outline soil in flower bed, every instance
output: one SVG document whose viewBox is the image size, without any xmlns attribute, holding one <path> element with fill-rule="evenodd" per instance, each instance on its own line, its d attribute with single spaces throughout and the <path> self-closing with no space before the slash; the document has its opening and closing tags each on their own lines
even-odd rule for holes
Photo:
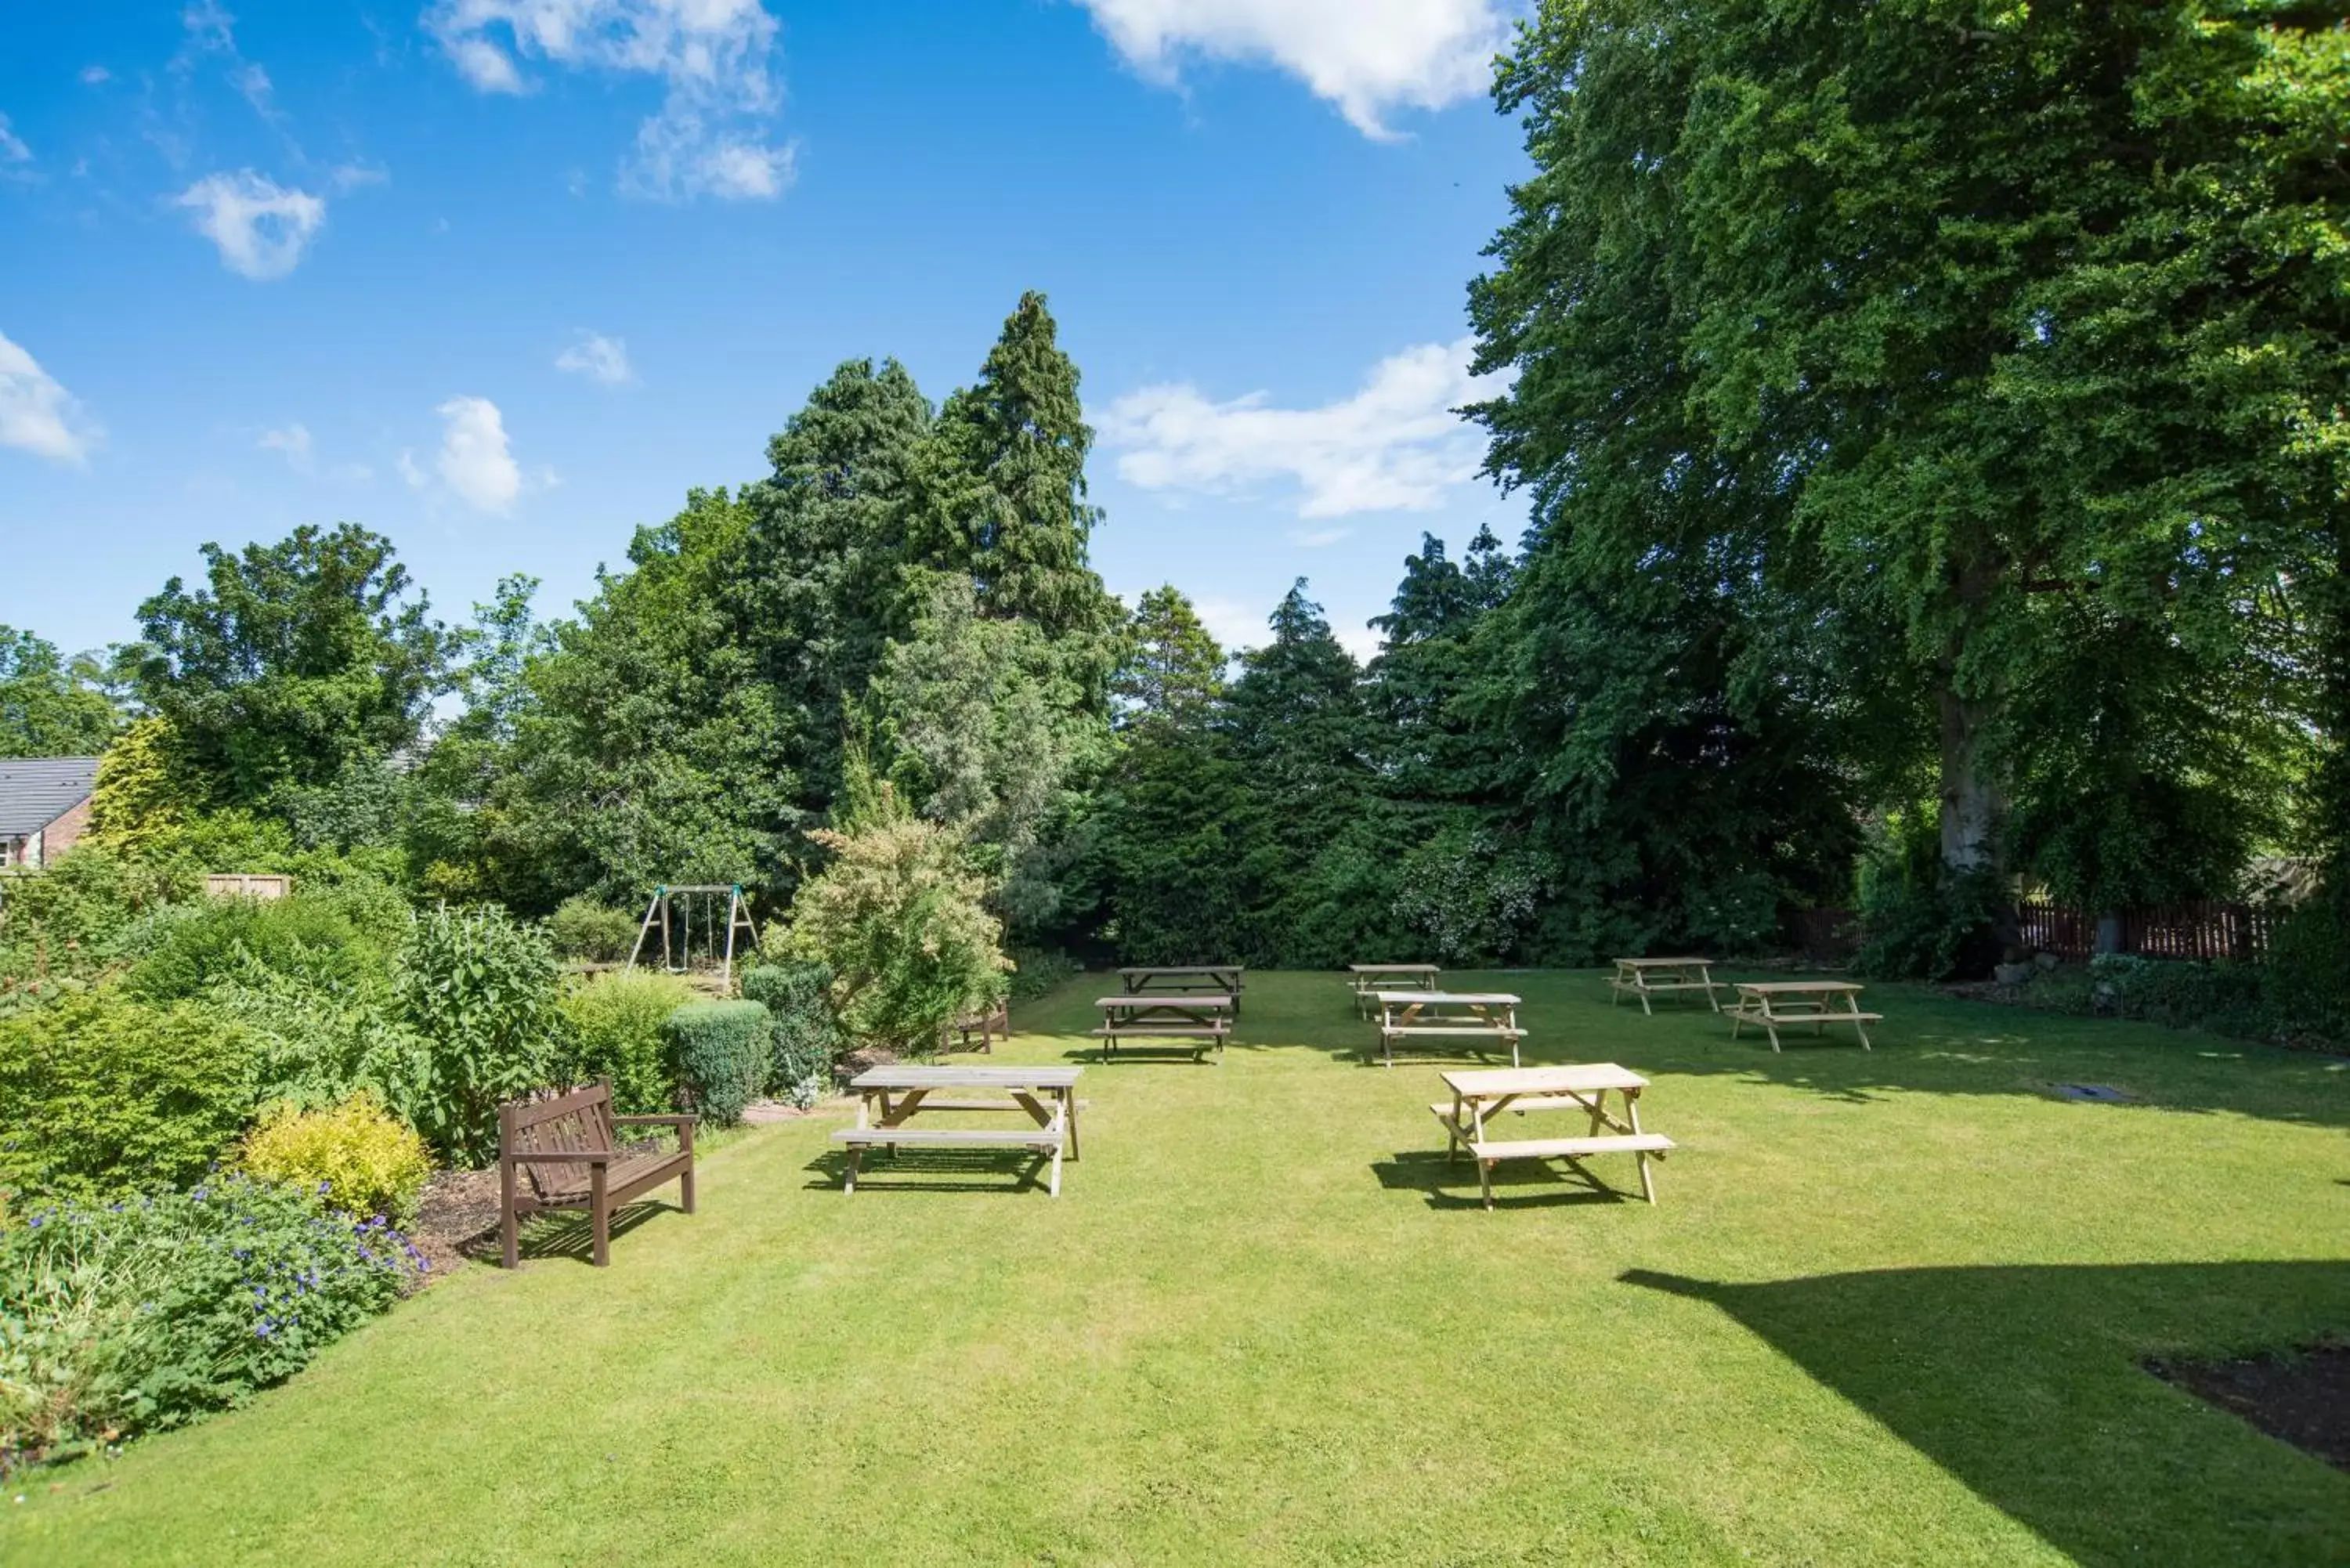
<svg viewBox="0 0 2350 1568">
<path fill-rule="evenodd" d="M 2149 1371 L 2245 1419 L 2259 1430 L 2293 1445 L 2338 1469 L 2350 1472 L 2350 1343 L 2314 1346 L 2300 1352 L 2206 1363 L 2147 1363 Z"/>
</svg>

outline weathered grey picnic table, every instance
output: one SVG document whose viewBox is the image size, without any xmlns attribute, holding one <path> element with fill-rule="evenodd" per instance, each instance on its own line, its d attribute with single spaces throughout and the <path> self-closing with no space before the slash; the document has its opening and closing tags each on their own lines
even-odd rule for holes
<svg viewBox="0 0 2350 1568">
<path fill-rule="evenodd" d="M 1852 1026 L 1864 1051 L 1871 1048 L 1864 1024 L 1881 1021 L 1883 1014 L 1860 1011 L 1857 999 L 1863 986 L 1854 982 L 1831 980 L 1736 983 L 1737 1002 L 1728 1011 L 1733 1021 L 1733 1039 L 1738 1037 L 1744 1023 L 1756 1023 L 1765 1029 L 1774 1051 L 1780 1051 L 1779 1028 L 1809 1023 L 1822 1035 L 1829 1023 Z"/>
<path fill-rule="evenodd" d="M 1225 1000 L 1236 1018 L 1244 980 L 1244 966 L 1206 964 L 1202 965 L 1139 965 L 1121 967 L 1118 971 L 1123 991 L 1130 995 L 1160 993 L 1220 995 Z"/>
<path fill-rule="evenodd" d="M 1049 1193 L 1058 1195 L 1064 1152 L 1072 1162 L 1079 1158 L 1075 1085 L 1082 1068 L 1064 1065 L 915 1066 L 893 1064 L 867 1070 L 850 1082 L 860 1096 L 858 1127 L 833 1133 L 833 1139 L 848 1147 L 845 1192 L 854 1192 L 863 1151 L 879 1145 L 894 1153 L 899 1147 L 1025 1148 L 1050 1161 Z M 941 1112 L 1024 1114 L 1035 1125 L 1023 1127 L 916 1128 L 906 1125 L 918 1115 Z M 995 1091 L 992 1096 L 975 1096 L 975 1091 Z"/>
<path fill-rule="evenodd" d="M 1509 1158 L 1565 1159 L 1581 1171 L 1581 1160 L 1595 1154 L 1625 1152 L 1636 1155 L 1644 1197 L 1652 1204 L 1657 1199 L 1648 1161 L 1662 1158 L 1675 1145 L 1663 1135 L 1645 1132 L 1640 1127 L 1638 1102 L 1648 1081 L 1613 1063 L 1489 1071 L 1450 1071 L 1440 1075 L 1453 1095 L 1450 1103 L 1435 1102 L 1429 1107 L 1447 1130 L 1449 1157 L 1466 1147 L 1477 1163 L 1485 1207 L 1493 1208 L 1491 1171 L 1496 1163 Z M 1588 1132 L 1575 1137 L 1513 1140 L 1491 1138 L 1490 1120 L 1506 1111 L 1521 1114 L 1544 1110 L 1575 1111 L 1588 1115 Z M 1610 1091 L 1618 1096 L 1619 1114 L 1611 1115 L 1607 1108 Z"/>
<path fill-rule="evenodd" d="M 1699 991 L 1716 1012 L 1721 1010 L 1715 993 L 1721 984 L 1710 980 L 1711 960 L 1703 957 L 1683 956 L 1649 958 L 1620 958 L 1615 961 L 1616 973 L 1610 982 L 1612 1005 L 1629 994 L 1639 998 L 1645 1013 L 1652 1013 L 1651 1000 L 1659 994 Z"/>
<path fill-rule="evenodd" d="M 1105 1059 L 1117 1054 L 1121 1044 L 1140 1042 L 1147 1045 L 1171 1041 L 1186 1041 L 1195 1060 L 1212 1045 L 1220 1065 L 1236 1009 L 1234 998 L 1221 993 L 1186 996 L 1124 995 L 1097 998 L 1104 1023 L 1092 1033 L 1102 1041 Z"/>
<path fill-rule="evenodd" d="M 1515 1023 L 1514 1010 L 1523 999 L 1512 993 L 1447 992 L 1439 991 L 1377 991 L 1371 994 L 1380 1008 L 1379 1040 L 1383 1065 L 1392 1066 L 1394 1045 L 1399 1041 L 1434 1037 L 1482 1039 L 1507 1045 L 1514 1066 L 1520 1064 L 1519 1045 L 1524 1033 Z"/>
<path fill-rule="evenodd" d="M 1372 998 L 1378 991 L 1438 991 L 1441 971 L 1438 965 L 1422 963 L 1395 963 L 1388 964 L 1349 964 L 1357 1016 L 1368 1017 L 1373 1004 Z"/>
</svg>

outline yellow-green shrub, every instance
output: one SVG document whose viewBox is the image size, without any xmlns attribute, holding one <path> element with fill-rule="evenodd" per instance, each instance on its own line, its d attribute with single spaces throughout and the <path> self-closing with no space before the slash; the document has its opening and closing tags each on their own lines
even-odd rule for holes
<svg viewBox="0 0 2350 1568">
<path fill-rule="evenodd" d="M 284 1109 L 267 1118 L 246 1137 L 244 1158 L 244 1168 L 258 1179 L 313 1192 L 332 1208 L 363 1215 L 383 1215 L 403 1225 L 411 1220 L 419 1194 L 432 1168 L 421 1137 L 390 1114 L 371 1093 L 362 1091 L 331 1109 L 297 1112 Z"/>
</svg>

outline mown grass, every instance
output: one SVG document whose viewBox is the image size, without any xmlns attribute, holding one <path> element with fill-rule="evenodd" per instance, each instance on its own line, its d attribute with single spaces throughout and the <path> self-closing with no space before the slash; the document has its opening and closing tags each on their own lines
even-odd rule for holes
<svg viewBox="0 0 2350 1568">
<path fill-rule="evenodd" d="M 826 1137 L 841 1114 L 755 1132 L 707 1161 L 699 1217 L 657 1212 L 617 1241 L 608 1272 L 550 1252 L 515 1275 L 475 1268 L 357 1334 L 253 1407 L 97 1463 L 26 1479 L 0 1527 L 9 1563 L 2339 1563 L 2350 1559 L 2350 1480 L 2143 1372 L 2141 1358 L 2234 1353 L 2350 1331 L 2350 1064 L 2186 1034 L 1984 1007 L 1884 986 L 1878 1049 L 1736 1042 L 1710 1012 L 1612 1010 L 1592 974 L 1454 977 L 1523 992 L 1531 1060 L 1617 1060 L 1652 1076 L 1645 1118 L 1679 1141 L 1648 1208 L 1625 1161 L 1599 1162 L 1607 1193 L 1555 1174 L 1507 1173 L 1503 1209 L 1482 1212 L 1468 1167 L 1447 1168 L 1434 1121 L 1435 1063 L 1372 1069 L 1337 977 L 1256 975 L 1226 1064 L 1124 1062 L 1086 1073 L 1085 1151 L 1057 1202 L 1013 1187 L 1019 1161 L 907 1159 L 844 1199 Z M 1087 1055 L 1095 977 L 1025 1008 L 1009 1056 Z M 2038 1086 L 2087 1079 L 2131 1090 L 2129 1106 L 2061 1103 Z"/>
</svg>

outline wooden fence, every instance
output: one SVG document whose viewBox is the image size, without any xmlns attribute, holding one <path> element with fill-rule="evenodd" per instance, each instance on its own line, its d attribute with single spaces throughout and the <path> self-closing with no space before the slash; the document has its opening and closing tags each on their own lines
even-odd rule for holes
<svg viewBox="0 0 2350 1568">
<path fill-rule="evenodd" d="M 2116 951 L 2139 956 L 2184 960 L 2259 961 L 2266 957 L 2279 916 L 2270 908 L 2241 903 L 2194 902 L 2119 910 Z M 2051 904 L 2027 902 L 2019 910 L 2023 946 L 2070 960 L 2084 961 L 2096 953 L 2099 917 L 2094 912 Z"/>
<path fill-rule="evenodd" d="M 2128 909 L 2119 912 L 2116 951 L 2154 958 L 2257 962 L 2266 959 L 2281 913 L 2272 906 L 2239 903 L 2196 902 Z M 2052 953 L 2070 961 L 2085 961 L 2096 953 L 2099 917 L 2093 911 L 2043 902 L 2026 902 L 2019 907 L 2020 940 L 2024 949 Z M 1786 933 L 1793 945 L 1814 961 L 1835 963 L 1848 960 L 1858 946 L 1858 919 L 1853 911 L 1838 909 L 1793 910 Z"/>
</svg>

